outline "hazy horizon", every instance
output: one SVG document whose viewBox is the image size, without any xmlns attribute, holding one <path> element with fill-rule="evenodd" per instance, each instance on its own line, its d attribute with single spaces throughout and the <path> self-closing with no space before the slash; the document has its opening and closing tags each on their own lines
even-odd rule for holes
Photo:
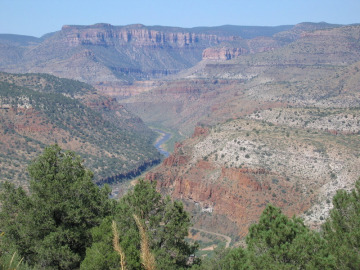
<svg viewBox="0 0 360 270">
<path fill-rule="evenodd" d="M 63 0 L 46 1 L 42 0 L 34 0 L 30 1 L 24 0 L 3 0 L 0 4 L 0 34 L 14 34 L 40 37 L 45 34 L 60 30 L 63 25 L 92 25 L 98 23 L 107 23 L 118 26 L 122 25 L 139 24 L 150 26 L 158 25 L 187 28 L 229 25 L 250 26 L 269 26 L 292 25 L 304 22 L 326 22 L 332 24 L 352 24 L 359 23 L 358 14 L 360 7 L 360 1 L 353 0 L 331 1 L 320 0 L 316 1 L 304 0 L 298 0 L 290 1 L 280 0 L 269 2 L 264 0 L 244 1 L 227 0 L 223 1 L 199 0 L 192 1 L 188 0 L 173 2 L 162 0 L 156 0 L 149 2 L 144 0 L 132 1 L 118 1 L 106 0 L 102 1 L 88 0 L 79 0 L 75 1 Z"/>
</svg>

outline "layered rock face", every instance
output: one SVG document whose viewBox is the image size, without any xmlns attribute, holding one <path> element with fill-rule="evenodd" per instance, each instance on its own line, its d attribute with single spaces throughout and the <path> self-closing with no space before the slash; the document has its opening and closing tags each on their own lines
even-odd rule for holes
<svg viewBox="0 0 360 270">
<path fill-rule="evenodd" d="M 156 181 L 160 191 L 184 202 L 193 217 L 195 226 L 241 238 L 245 236 L 250 225 L 258 220 L 263 209 L 269 203 L 281 208 L 287 215 L 303 215 L 308 225 L 318 228 L 321 221 L 325 219 L 331 206 L 331 199 L 338 188 L 350 189 L 360 173 L 357 163 L 359 159 L 357 155 L 358 136 L 353 134 L 344 134 L 341 138 L 323 129 L 318 125 L 317 130 L 305 130 L 299 114 L 296 126 L 289 126 L 275 122 L 259 121 L 253 118 L 254 114 L 249 118 L 235 120 L 209 128 L 197 127 L 192 137 L 181 143 L 176 144 L 174 152 L 158 167 L 147 174 L 146 178 L 150 181 Z M 324 111 L 318 115 L 319 121 L 324 113 L 332 121 L 344 115 L 355 115 L 345 119 L 344 127 L 354 122 L 354 118 L 359 119 L 360 115 L 356 110 Z M 302 109 L 288 109 L 292 112 L 300 113 Z M 274 110 L 268 110 L 271 116 Z M 277 115 L 282 109 L 276 109 Z"/>
<path fill-rule="evenodd" d="M 270 48 L 265 52 L 251 54 L 250 49 L 248 54 L 233 58 L 226 56 L 229 51 L 225 48 L 221 49 L 212 48 L 204 50 L 204 55 L 213 60 L 205 59 L 192 68 L 182 72 L 172 81 L 164 81 L 160 84 L 149 87 L 149 91 L 140 95 L 123 99 L 121 102 L 126 103 L 125 107 L 137 114 L 146 122 L 160 124 L 168 128 L 179 131 L 185 136 L 190 136 L 197 123 L 211 125 L 230 119 L 241 117 L 246 114 L 269 108 L 288 106 L 318 106 L 322 108 L 333 107 L 359 107 L 360 57 L 358 46 L 360 26 L 348 26 L 346 27 L 315 31 L 284 47 L 273 49 L 270 41 L 261 49 Z M 257 39 L 252 39 L 253 49 L 257 43 Z"/>
<path fill-rule="evenodd" d="M 209 48 L 204 50 L 202 56 L 203 59 L 218 60 L 228 60 L 239 57 L 240 55 L 247 54 L 248 52 L 249 51 L 243 48 L 228 48 L 224 47 L 222 48 Z"/>
<path fill-rule="evenodd" d="M 237 57 L 237 46 L 230 51 L 225 47 L 207 49 L 203 52 L 207 59 L 186 72 L 182 72 L 183 79 L 173 82 L 167 82 L 147 93 L 128 100 L 126 107 L 136 110 L 148 122 L 159 123 L 179 131 L 190 138 L 177 146 L 173 154 L 160 166 L 147 175 L 148 180 L 157 181 L 159 190 L 183 201 L 194 218 L 194 224 L 205 229 L 244 237 L 250 224 L 257 221 L 266 204 L 270 203 L 280 207 L 288 215 L 301 215 L 310 226 L 319 228 L 321 221 L 327 217 L 331 204 L 332 197 L 338 189 L 351 189 L 359 176 L 359 90 L 360 81 L 359 26 L 347 26 L 305 33 L 302 29 L 296 33 L 299 39 L 281 48 L 273 49 L 269 40 L 268 51 L 251 55 L 250 49 Z M 192 137 L 190 131 L 197 124 L 203 127 L 196 127 Z"/>
<path fill-rule="evenodd" d="M 184 29 L 177 28 L 172 31 L 164 28 L 165 31 L 158 30 L 154 30 L 143 25 L 133 25 L 122 27 L 118 27 L 107 24 L 97 24 L 97 25 L 81 27 L 79 26 L 63 26 L 62 31 L 64 35 L 64 40 L 69 46 L 90 45 L 108 46 L 125 45 L 131 44 L 136 47 L 173 47 L 182 48 L 195 47 L 200 45 L 205 46 L 206 42 L 209 46 L 217 44 L 223 41 L 235 41 L 238 37 L 230 37 L 207 34 L 201 34 L 189 32 Z"/>
<path fill-rule="evenodd" d="M 174 74 L 193 66 L 203 59 L 233 59 L 245 54 L 267 51 L 283 46 L 301 35 L 296 35 L 294 39 L 283 38 L 272 38 L 273 35 L 281 31 L 288 30 L 286 36 L 294 34 L 291 30 L 292 26 L 274 27 L 253 27 L 231 26 L 188 28 L 137 25 L 117 26 L 102 23 L 88 26 L 80 26 L 64 25 L 60 31 L 47 35 L 40 39 L 29 37 L 19 43 L 17 38 L 13 38 L 5 35 L 0 35 L 0 71 L 13 72 L 49 73 L 61 77 L 76 79 L 95 85 L 104 82 L 121 90 L 119 83 L 153 79 Z M 327 27 L 315 25 L 315 28 Z"/>
</svg>

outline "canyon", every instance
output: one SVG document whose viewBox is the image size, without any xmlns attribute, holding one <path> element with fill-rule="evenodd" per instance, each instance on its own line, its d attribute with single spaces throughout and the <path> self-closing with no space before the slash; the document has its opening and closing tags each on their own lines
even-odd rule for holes
<svg viewBox="0 0 360 270">
<path fill-rule="evenodd" d="M 258 219 L 265 206 L 270 203 L 279 207 L 289 216 L 300 215 L 310 227 L 318 229 L 332 207 L 331 199 L 339 188 L 350 190 L 359 176 L 360 92 L 360 25 L 335 25 L 324 23 L 301 23 L 294 26 L 264 27 L 249 27 L 233 26 L 186 28 L 136 25 L 116 26 L 101 24 L 86 26 L 64 26 L 61 30 L 38 39 L 26 37 L 16 39 L 12 36 L 0 35 L 0 70 L 7 72 L 41 72 L 88 83 L 93 86 L 79 85 L 87 91 L 66 91 L 70 85 L 55 87 L 42 74 L 15 75 L 1 73 L 0 79 L 6 83 L 40 92 L 59 92 L 96 112 L 113 127 L 121 127 L 117 132 L 128 134 L 101 151 L 102 143 L 89 143 L 82 134 L 81 144 L 70 143 L 72 135 L 65 134 L 58 124 L 51 128 L 45 125 L 26 122 L 26 115 L 35 115 L 30 119 L 48 116 L 32 108 L 26 108 L 24 101 L 19 99 L 15 110 L 10 103 L 2 102 L 2 117 L 16 134 L 23 133 L 27 136 L 32 132 L 48 138 L 50 133 L 60 141 L 67 140 L 60 146 L 81 152 L 93 152 L 107 160 L 94 166 L 95 157 L 91 156 L 90 168 L 94 168 L 95 174 L 102 172 L 101 183 L 121 181 L 123 176 L 136 176 L 149 166 L 162 163 L 146 173 L 145 179 L 157 182 L 157 187 L 163 194 L 182 201 L 191 214 L 195 228 L 230 236 L 236 242 L 244 238 L 250 225 Z M 163 149 L 171 153 L 164 160 L 148 146 L 155 142 L 155 134 L 147 126 L 173 135 Z M 96 125 L 86 133 L 100 141 L 105 141 L 106 137 Z M 127 168 L 126 161 L 130 164 L 127 170 L 116 169 L 116 174 L 109 174 L 115 168 Z M 132 144 L 132 136 L 140 138 Z M 23 144 L 32 144 L 23 137 Z M 116 154 L 111 150 L 116 146 Z M 43 144 L 51 142 L 44 139 Z"/>
<path fill-rule="evenodd" d="M 148 123 L 162 125 L 177 131 L 187 139 L 175 145 L 174 153 L 146 176 L 149 181 L 157 181 L 159 190 L 183 201 L 192 215 L 197 227 L 230 235 L 235 239 L 243 239 L 249 226 L 258 219 L 266 204 L 270 203 L 279 207 L 288 215 L 301 215 L 308 225 L 318 229 L 331 208 L 331 199 L 337 189 L 351 189 L 359 176 L 358 162 L 359 114 L 359 88 L 360 82 L 358 44 L 360 27 L 355 26 L 344 27 L 302 33 L 296 41 L 277 49 L 252 55 L 243 55 L 230 59 L 218 57 L 203 60 L 194 67 L 183 72 L 175 79 L 144 93 L 122 100 L 126 108 L 140 116 Z"/>
</svg>

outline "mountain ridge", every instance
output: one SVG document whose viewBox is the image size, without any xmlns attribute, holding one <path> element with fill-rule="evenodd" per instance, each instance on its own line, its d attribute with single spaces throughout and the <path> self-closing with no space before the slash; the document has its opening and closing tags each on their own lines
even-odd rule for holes
<svg viewBox="0 0 360 270">
<path fill-rule="evenodd" d="M 163 77 L 170 74 L 174 74 L 193 66 L 201 60 L 203 51 L 207 48 L 220 45 L 224 42 L 233 46 L 243 43 L 244 39 L 252 39 L 258 37 L 270 37 L 282 31 L 291 31 L 295 26 L 261 27 L 227 25 L 216 27 L 202 27 L 188 28 L 157 26 L 145 26 L 140 24 L 123 26 L 113 26 L 109 24 L 102 23 L 88 26 L 64 25 L 60 31 L 47 34 L 40 38 L 21 37 L 5 35 L 0 35 L 0 46 L 8 46 L 2 50 L 7 52 L 1 56 L 0 70 L 9 72 L 36 73 L 49 73 L 57 76 L 75 79 L 94 84 L 101 82 L 121 83 Z M 323 24 L 313 24 L 312 29 L 336 27 L 337 25 Z M 279 40 L 274 41 L 279 47 L 284 41 Z M 298 25 L 297 29 L 301 29 L 305 26 Z M 16 39 L 22 40 L 19 44 Z M 261 44 L 260 40 L 257 45 Z"/>
</svg>

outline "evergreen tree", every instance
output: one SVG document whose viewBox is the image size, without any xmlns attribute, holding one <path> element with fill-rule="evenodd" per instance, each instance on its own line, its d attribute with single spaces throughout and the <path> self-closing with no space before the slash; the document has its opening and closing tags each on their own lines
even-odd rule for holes
<svg viewBox="0 0 360 270">
<path fill-rule="evenodd" d="M 329 253 L 325 242 L 318 233 L 312 232 L 304 225 L 301 219 L 294 217 L 290 219 L 281 213 L 280 209 L 270 205 L 268 205 L 261 215 L 259 223 L 251 226 L 246 241 L 248 248 L 250 264 L 254 269 L 333 269 L 335 265 L 333 257 Z"/>
<path fill-rule="evenodd" d="M 329 247 L 336 258 L 337 265 L 339 269 L 360 269 L 360 181 L 356 181 L 355 189 L 350 192 L 346 192 L 345 190 L 339 190 L 333 199 L 333 208 L 330 212 L 330 215 L 325 224 L 323 225 L 324 237 L 327 241 Z"/>
<path fill-rule="evenodd" d="M 122 198 L 117 205 L 113 218 L 116 222 L 119 233 L 120 245 L 124 251 L 126 259 L 127 269 L 142 269 L 140 257 L 140 243 L 141 241 L 139 231 L 133 216 L 134 214 L 139 217 L 144 224 L 150 240 L 150 248 L 155 256 L 158 269 L 178 269 L 190 267 L 187 264 L 189 256 L 195 252 L 197 246 L 191 245 L 185 241 L 190 225 L 190 218 L 180 202 L 173 202 L 168 198 L 163 199 L 160 194 L 156 191 L 155 184 L 140 179 L 134 189 Z M 112 231 L 110 220 L 104 220 L 102 224 L 97 228 L 93 229 L 94 242 L 91 248 L 87 249 L 87 254 L 85 259 L 81 266 L 81 269 L 119 269 L 119 264 L 120 258 L 113 249 L 110 255 L 108 249 L 100 250 L 104 247 L 112 247 L 112 239 L 108 233 Z M 100 235 L 99 231 L 103 231 Z"/>
<path fill-rule="evenodd" d="M 32 265 L 36 265 L 40 268 L 53 269 L 73 269 L 79 266 L 85 255 L 86 248 L 92 244 L 90 229 L 100 224 L 101 220 L 111 212 L 111 203 L 108 198 L 109 188 L 99 189 L 92 181 L 93 173 L 83 167 L 80 157 L 70 151 L 62 151 L 59 146 L 55 145 L 45 149 L 43 154 L 36 159 L 29 167 L 29 173 L 31 178 L 29 195 L 21 188 L 16 188 L 10 184 L 5 184 L 0 198 L 2 206 L 0 214 L 0 226 L 4 233 L 1 243 L 1 250 L 5 250 L 11 247 L 27 262 Z"/>
<path fill-rule="evenodd" d="M 81 269 L 92 270 L 99 270 L 120 269 L 120 256 L 114 251 L 113 242 L 113 233 L 111 229 L 112 217 L 106 217 L 100 225 L 92 229 L 93 245 L 86 250 L 86 256 L 84 260 L 81 264 Z"/>
</svg>

